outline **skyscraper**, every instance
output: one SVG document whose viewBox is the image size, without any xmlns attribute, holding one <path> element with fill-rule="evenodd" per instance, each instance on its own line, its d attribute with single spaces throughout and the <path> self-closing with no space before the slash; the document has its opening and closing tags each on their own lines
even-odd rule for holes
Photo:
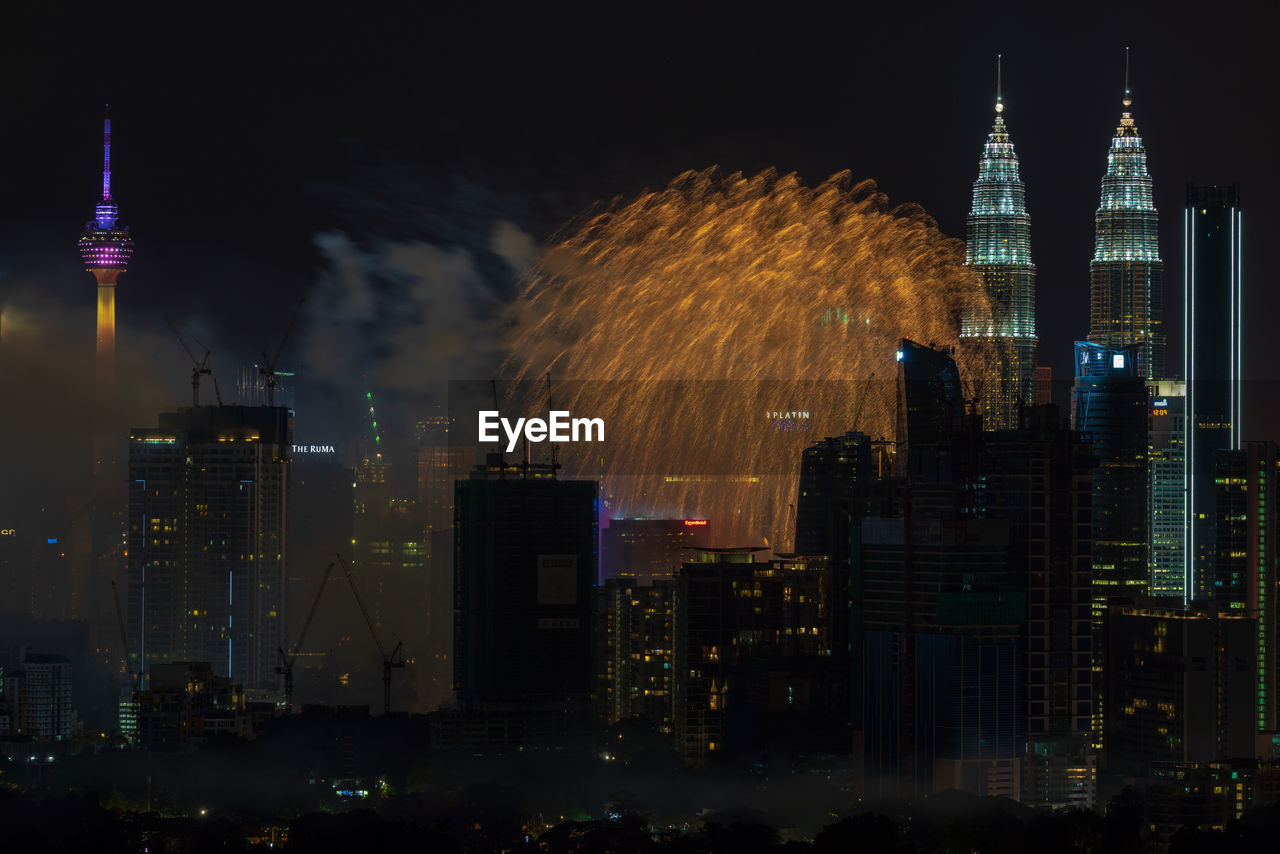
<svg viewBox="0 0 1280 854">
<path fill-rule="evenodd" d="M 984 293 L 990 304 L 990 312 L 973 308 L 961 318 L 961 342 L 988 345 L 991 349 L 979 383 L 985 430 L 1017 428 L 1019 407 L 1031 404 L 1038 341 L 1035 328 L 1036 270 L 1031 260 L 1028 217 L 1025 205 L 1025 188 L 1020 178 L 1017 157 L 1004 123 L 1002 98 L 998 91 L 994 124 L 985 144 L 973 190 L 971 210 L 967 220 L 966 263 L 981 275 Z"/>
<path fill-rule="evenodd" d="M 1163 263 L 1159 255 L 1157 211 L 1152 201 L 1152 180 L 1147 168 L 1147 154 L 1130 110 L 1132 102 L 1127 76 L 1122 116 L 1111 143 L 1101 189 L 1101 201 L 1095 217 L 1096 236 L 1094 256 L 1090 266 L 1091 282 L 1091 323 L 1088 341 L 1113 349 L 1138 344 L 1138 376 L 1150 379 L 1165 378 L 1165 336 L 1162 325 L 1163 304 Z"/>
<path fill-rule="evenodd" d="M 1183 381 L 1161 380 L 1147 383 L 1150 397 L 1149 416 L 1150 503 L 1151 523 L 1151 575 L 1150 592 L 1153 597 L 1176 597 L 1185 601 L 1188 597 L 1186 548 L 1188 521 L 1186 510 L 1186 385 Z"/>
<path fill-rule="evenodd" d="M 129 653 L 131 670 L 147 674 L 153 665 L 185 661 L 210 662 L 216 674 L 226 676 L 248 689 L 272 690 L 279 685 L 275 670 L 277 648 L 287 646 L 283 637 L 288 475 L 292 437 L 292 413 L 284 407 L 205 406 L 160 414 L 158 428 L 136 428 L 130 436 L 128 533 L 127 544 Z"/>
<path fill-rule="evenodd" d="M 590 723 L 590 698 L 594 685 L 593 642 L 593 588 L 598 551 L 598 484 L 591 480 L 558 480 L 551 465 L 505 463 L 500 454 L 491 454 L 487 464 L 475 466 L 469 479 L 455 482 L 455 549 L 454 684 L 461 711 L 471 719 L 470 727 L 493 734 L 475 740 L 500 749 L 560 748 L 585 741 Z"/>
<path fill-rule="evenodd" d="M 1114 350 L 1090 342 L 1075 342 L 1076 376 L 1072 391 L 1071 428 L 1089 434 L 1097 464 L 1093 480 L 1092 515 L 1092 623 L 1095 683 L 1094 746 L 1101 747 L 1104 655 L 1103 634 L 1109 599 L 1118 596 L 1143 596 L 1149 587 L 1149 490 L 1147 388 L 1138 373 L 1138 360 L 1145 351 L 1141 343 Z"/>
<path fill-rule="evenodd" d="M 1242 613 L 1210 605 L 1208 609 L 1164 609 L 1151 602 L 1116 603 L 1107 614 L 1108 671 L 1106 675 L 1107 695 L 1107 753 L 1110 770 L 1129 774 L 1146 770 L 1152 762 L 1216 762 L 1253 758 L 1256 743 L 1255 708 L 1255 620 Z"/>
<path fill-rule="evenodd" d="M 1213 604 L 1220 609 L 1243 613 L 1256 620 L 1257 731 L 1275 731 L 1277 722 L 1277 674 L 1275 658 L 1277 624 L 1277 556 L 1275 545 L 1280 529 L 1276 516 L 1277 504 L 1280 500 L 1280 450 L 1274 441 L 1246 442 L 1241 449 L 1217 451 L 1215 468 L 1216 557 L 1213 577 L 1204 585 Z"/>
<path fill-rule="evenodd" d="M 1239 187 L 1200 187 L 1188 185 L 1184 223 L 1184 367 L 1187 380 L 1187 457 L 1190 581 L 1190 595 L 1195 598 L 1212 596 L 1216 582 L 1215 563 L 1215 454 L 1220 450 L 1241 448 L 1242 291 Z"/>
</svg>

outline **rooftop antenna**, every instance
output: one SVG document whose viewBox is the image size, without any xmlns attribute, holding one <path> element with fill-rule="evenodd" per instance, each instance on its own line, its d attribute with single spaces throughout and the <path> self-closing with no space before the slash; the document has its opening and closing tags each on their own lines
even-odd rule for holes
<svg viewBox="0 0 1280 854">
<path fill-rule="evenodd" d="M 1129 70 L 1130 48 L 1126 45 L 1125 52 L 1125 80 L 1124 97 L 1122 103 L 1126 108 L 1131 106 L 1132 102 L 1129 80 Z"/>
<path fill-rule="evenodd" d="M 104 156 L 103 179 L 103 192 L 102 197 L 103 201 L 111 201 L 110 182 L 110 160 L 111 138 L 111 123 L 109 115 L 109 103 L 104 107 Z"/>
<path fill-rule="evenodd" d="M 1002 113 L 1004 107 L 1002 101 L 1002 54 L 997 54 L 997 94 L 995 108 L 997 114 Z"/>
</svg>

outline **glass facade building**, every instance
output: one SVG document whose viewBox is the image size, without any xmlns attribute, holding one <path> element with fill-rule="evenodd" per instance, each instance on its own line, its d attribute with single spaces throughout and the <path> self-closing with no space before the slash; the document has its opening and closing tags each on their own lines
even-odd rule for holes
<svg viewBox="0 0 1280 854">
<path fill-rule="evenodd" d="M 1241 218 L 1238 186 L 1226 187 L 1188 187 L 1184 226 L 1184 368 L 1187 381 L 1188 444 L 1187 455 L 1190 595 L 1196 598 L 1213 597 L 1220 587 L 1216 565 L 1215 461 L 1218 450 L 1241 448 L 1242 287 Z"/>
<path fill-rule="evenodd" d="M 1093 479 L 1092 514 L 1092 616 L 1095 686 L 1094 745 L 1100 747 L 1102 734 L 1104 647 L 1102 641 L 1108 601 L 1118 596 L 1142 596 L 1149 586 L 1149 528 L 1148 495 L 1149 490 L 1147 388 L 1139 374 L 1141 356 L 1146 351 L 1141 343 L 1115 350 L 1088 342 L 1075 342 L 1076 376 L 1072 391 L 1071 427 L 1089 434 L 1097 464 Z"/>
<path fill-rule="evenodd" d="M 1158 215 L 1152 199 L 1152 180 L 1147 167 L 1147 155 L 1130 110 L 1132 101 L 1126 88 L 1123 113 L 1108 151 L 1106 172 L 1102 180 L 1100 204 L 1095 217 L 1095 254 L 1091 264 L 1091 322 L 1088 340 L 1112 349 L 1138 344 L 1138 375 L 1150 379 L 1165 378 L 1165 336 L 1162 325 L 1163 304 L 1163 266 L 1158 247 Z"/>
<path fill-rule="evenodd" d="M 1185 385 L 1182 381 L 1161 380 L 1147 384 L 1150 400 L 1148 425 L 1149 433 L 1151 540 L 1151 595 L 1155 597 L 1174 597 L 1185 600 L 1189 597 L 1186 568 L 1187 558 L 1186 549 L 1187 529 L 1185 479 L 1186 450 Z"/>
<path fill-rule="evenodd" d="M 1038 340 L 1035 327 L 1036 269 L 1031 260 L 1029 232 L 1030 224 L 1025 205 L 1025 189 L 1020 177 L 1018 160 L 1001 114 L 1003 104 L 998 101 L 996 118 L 980 159 L 978 176 L 973 185 L 972 204 L 967 221 L 966 263 L 980 274 L 988 305 L 972 307 L 961 319 L 961 341 L 982 346 L 988 355 L 981 377 L 976 377 L 986 430 L 1017 428 L 1019 407 L 1031 404 L 1035 377 Z"/>
</svg>

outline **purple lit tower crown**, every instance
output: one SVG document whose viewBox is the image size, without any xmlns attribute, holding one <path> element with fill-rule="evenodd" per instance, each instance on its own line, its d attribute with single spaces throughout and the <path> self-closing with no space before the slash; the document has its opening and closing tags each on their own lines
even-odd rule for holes
<svg viewBox="0 0 1280 854">
<path fill-rule="evenodd" d="M 125 271 L 134 247 L 127 227 L 118 226 L 118 208 L 111 196 L 110 181 L 111 175 L 110 170 L 111 126 L 109 117 L 104 120 L 104 160 L 102 197 L 95 209 L 94 219 L 86 223 L 86 230 L 78 240 L 79 250 L 87 271 L 95 274 L 100 283 L 109 282 L 113 284 L 117 275 Z"/>
</svg>

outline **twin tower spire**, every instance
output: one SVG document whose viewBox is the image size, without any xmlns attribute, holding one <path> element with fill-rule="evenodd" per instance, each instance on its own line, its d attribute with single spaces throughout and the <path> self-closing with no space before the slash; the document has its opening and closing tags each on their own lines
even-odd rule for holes
<svg viewBox="0 0 1280 854">
<path fill-rule="evenodd" d="M 1002 57 L 997 57 L 996 115 L 981 156 L 967 223 L 966 265 L 973 267 L 982 279 L 985 304 L 971 308 L 961 317 L 961 343 L 981 348 L 981 368 L 974 380 L 976 393 L 981 402 L 986 430 L 1017 428 L 1020 406 L 1032 404 L 1038 344 L 1035 322 L 1036 272 L 1030 252 L 1030 224 L 1017 157 L 1005 123 L 1002 84 Z M 1157 218 L 1145 150 L 1130 111 L 1131 104 L 1127 48 L 1122 118 L 1111 143 L 1095 225 L 1095 251 L 1091 266 L 1091 320 L 1089 340 L 1111 347 L 1140 344 L 1141 373 L 1150 378 L 1164 375 L 1164 337 L 1161 331 L 1163 268 L 1157 245 Z"/>
</svg>

